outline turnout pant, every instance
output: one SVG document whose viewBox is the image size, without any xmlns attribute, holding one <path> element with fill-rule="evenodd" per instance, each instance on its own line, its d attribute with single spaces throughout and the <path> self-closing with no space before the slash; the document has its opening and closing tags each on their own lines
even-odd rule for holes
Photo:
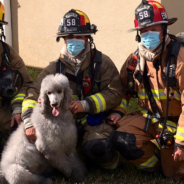
<svg viewBox="0 0 184 184">
<path fill-rule="evenodd" d="M 111 146 L 110 138 L 111 134 L 115 131 L 115 128 L 114 127 L 109 125 L 105 122 L 103 121 L 102 123 L 96 126 L 89 126 L 86 122 L 84 125 L 85 132 L 83 138 L 83 152 L 89 159 L 94 161 L 102 167 L 106 169 L 115 169 L 117 166 L 119 162 L 120 156 L 118 152 L 112 149 L 112 144 Z"/>
<path fill-rule="evenodd" d="M 173 154 L 174 150 L 174 146 L 172 146 L 168 149 L 159 148 L 154 144 L 152 140 L 155 139 L 156 135 L 161 133 L 161 129 L 158 127 L 159 123 L 151 124 L 149 131 L 144 131 L 146 123 L 146 119 L 140 112 L 134 112 L 136 113 L 127 114 L 118 122 L 117 129 L 112 136 L 112 145 L 124 158 L 128 160 L 135 165 L 140 169 L 145 170 L 151 172 L 156 170 L 162 166 L 163 171 L 166 176 L 177 180 L 184 177 L 184 161 L 174 161 L 172 154 Z"/>
<path fill-rule="evenodd" d="M 4 145 L 6 141 L 9 136 L 11 127 L 11 114 L 12 114 L 11 110 L 11 106 L 7 104 L 6 104 L 2 106 L 0 106 L 0 154 L 3 149 Z"/>
</svg>

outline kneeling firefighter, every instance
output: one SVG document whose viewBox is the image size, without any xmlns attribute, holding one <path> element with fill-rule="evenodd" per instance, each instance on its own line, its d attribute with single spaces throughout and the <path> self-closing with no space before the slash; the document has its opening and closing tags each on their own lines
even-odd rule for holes
<svg viewBox="0 0 184 184">
<path fill-rule="evenodd" d="M 11 127 L 15 128 L 15 127 L 21 123 L 21 116 L 22 102 L 26 95 L 26 91 L 32 80 L 29 75 L 23 61 L 13 48 L 3 41 L 5 41 L 5 38 L 3 26 L 3 25 L 7 25 L 9 23 L 4 20 L 5 16 L 5 10 L 3 5 L 0 1 L 0 28 L 1 32 L 0 41 L 0 93 L 0 151 L 2 151 L 5 142 L 11 131 Z"/>
<path fill-rule="evenodd" d="M 137 31 L 136 39 L 139 43 L 138 48 L 134 53 L 130 55 L 122 67 L 120 74 L 123 85 L 123 89 L 127 89 L 124 95 L 124 102 L 127 106 L 130 97 L 138 98 L 139 112 L 137 112 L 125 115 L 117 124 L 117 129 L 112 136 L 112 143 L 114 148 L 120 152 L 122 156 L 134 164 L 140 169 L 152 172 L 162 167 L 164 174 L 168 177 L 175 179 L 179 179 L 184 177 L 184 109 L 183 105 L 184 99 L 184 48 L 182 48 L 176 37 L 173 35 L 168 34 L 168 26 L 176 22 L 176 18 L 169 19 L 163 5 L 155 1 L 149 1 L 143 0 L 141 4 L 135 9 L 135 27 L 133 30 Z M 156 139 L 160 148 L 160 149 L 150 140 Z M 122 111 L 125 111 L 125 107 Z"/>
<path fill-rule="evenodd" d="M 45 68 L 34 83 L 33 87 L 29 88 L 28 93 L 29 95 L 25 99 L 23 103 L 23 115 L 22 115 L 25 125 L 27 138 L 31 141 L 35 141 L 35 131 L 30 120 L 30 116 L 34 106 L 36 105 L 39 94 L 41 81 L 46 75 L 60 73 L 66 75 L 70 82 L 70 86 L 73 91 L 73 96 L 70 109 L 74 116 L 74 120 L 81 136 L 82 128 L 84 131 L 83 140 L 83 153 L 90 159 L 99 163 L 103 168 L 115 168 L 119 160 L 119 156 L 118 152 L 112 150 L 109 138 L 114 129 L 114 127 L 105 122 L 106 119 L 111 119 L 112 123 L 120 119 L 122 113 L 114 110 L 110 112 L 110 110 L 115 107 L 121 102 L 122 92 L 122 87 L 120 77 L 117 69 L 109 57 L 96 50 L 91 34 L 96 33 L 97 29 L 95 25 L 91 24 L 87 15 L 81 11 L 72 9 L 64 15 L 59 26 L 56 40 L 59 41 L 62 37 L 64 40 L 64 45 L 60 53 L 59 59 L 58 59 Z"/>
</svg>

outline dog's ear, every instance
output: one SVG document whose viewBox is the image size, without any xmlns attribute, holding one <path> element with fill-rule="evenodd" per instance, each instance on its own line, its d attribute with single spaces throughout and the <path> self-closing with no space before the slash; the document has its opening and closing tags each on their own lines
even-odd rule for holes
<svg viewBox="0 0 184 184">
<path fill-rule="evenodd" d="M 62 109 L 67 110 L 69 109 L 71 103 L 72 97 L 72 92 L 71 88 L 67 87 L 69 88 L 65 88 L 64 95 L 64 97 L 62 105 Z"/>
<path fill-rule="evenodd" d="M 40 109 L 42 114 L 46 113 L 50 108 L 50 104 L 49 99 L 46 93 L 41 93 L 39 98 L 38 102 L 40 105 L 41 109 Z"/>
</svg>

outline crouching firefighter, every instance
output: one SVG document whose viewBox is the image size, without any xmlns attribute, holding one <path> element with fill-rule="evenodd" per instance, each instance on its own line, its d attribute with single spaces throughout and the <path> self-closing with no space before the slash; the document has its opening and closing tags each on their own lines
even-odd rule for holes
<svg viewBox="0 0 184 184">
<path fill-rule="evenodd" d="M 28 94 L 23 103 L 23 118 L 26 130 L 26 134 L 29 140 L 33 141 L 36 139 L 34 127 L 30 121 L 30 117 L 33 107 L 36 105 L 39 94 L 41 81 L 46 75 L 60 73 L 66 75 L 70 82 L 70 86 L 73 92 L 73 96 L 70 109 L 74 116 L 74 120 L 77 126 L 79 134 L 84 130 L 84 134 L 82 139 L 83 143 L 83 153 L 90 159 L 96 162 L 105 168 L 116 168 L 117 164 L 119 160 L 119 156 L 117 151 L 112 150 L 109 138 L 114 129 L 114 127 L 106 123 L 107 118 L 111 123 L 120 119 L 121 117 L 121 112 L 115 111 L 113 108 L 117 106 L 121 102 L 122 88 L 120 77 L 117 69 L 109 57 L 96 50 L 91 34 L 96 33 L 97 29 L 95 25 L 91 24 L 87 15 L 81 11 L 72 9 L 64 15 L 59 26 L 57 37 L 58 42 L 62 37 L 64 41 L 64 45 L 60 53 L 59 59 L 47 66 L 38 77 L 34 83 L 33 87 L 29 88 Z"/>
<path fill-rule="evenodd" d="M 12 129 L 14 128 L 21 123 L 21 114 L 22 102 L 26 95 L 26 91 L 32 80 L 29 75 L 23 61 L 20 57 L 12 47 L 5 43 L 5 37 L 3 27 L 3 25 L 7 25 L 9 23 L 4 20 L 5 16 L 5 10 L 3 5 L 0 1 L 0 28 L 1 32 L 0 37 L 0 73 L 0 152 L 2 151 L 4 144 Z"/>
<path fill-rule="evenodd" d="M 124 103 L 128 104 L 130 97 L 138 98 L 139 112 L 131 113 L 124 116 L 117 124 L 117 129 L 112 136 L 112 143 L 114 148 L 119 151 L 121 155 L 132 163 L 136 165 L 139 169 L 151 172 L 161 168 L 166 176 L 177 180 L 184 177 L 184 109 L 183 105 L 184 101 L 184 48 L 182 48 L 176 37 L 173 35 L 168 34 L 168 26 L 176 22 L 176 18 L 169 19 L 163 5 L 155 1 L 147 1 L 143 0 L 141 4 L 135 9 L 135 29 L 132 30 L 137 31 L 136 39 L 139 43 L 138 48 L 134 53 L 130 55 L 122 67 L 120 74 L 123 85 L 123 89 L 127 89 L 124 93 Z M 156 139 L 160 149 L 150 140 Z"/>
</svg>

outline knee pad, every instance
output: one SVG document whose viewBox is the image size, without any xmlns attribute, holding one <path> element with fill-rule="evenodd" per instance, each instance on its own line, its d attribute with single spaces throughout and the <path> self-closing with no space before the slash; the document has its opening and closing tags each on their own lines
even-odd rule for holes
<svg viewBox="0 0 184 184">
<path fill-rule="evenodd" d="M 104 159 L 102 160 L 109 159 L 111 156 L 112 158 L 113 153 L 111 145 L 109 139 L 93 139 L 95 140 L 91 140 L 84 143 L 83 147 L 83 151 L 85 155 L 89 158 L 93 160 L 95 160 Z"/>
<path fill-rule="evenodd" d="M 144 155 L 144 151 L 141 151 L 143 150 L 137 148 L 136 143 L 136 138 L 134 134 L 130 134 L 128 133 L 115 131 L 112 135 L 111 137 L 112 147 L 116 149 L 125 159 L 130 160 L 134 160 L 140 158 Z"/>
</svg>

